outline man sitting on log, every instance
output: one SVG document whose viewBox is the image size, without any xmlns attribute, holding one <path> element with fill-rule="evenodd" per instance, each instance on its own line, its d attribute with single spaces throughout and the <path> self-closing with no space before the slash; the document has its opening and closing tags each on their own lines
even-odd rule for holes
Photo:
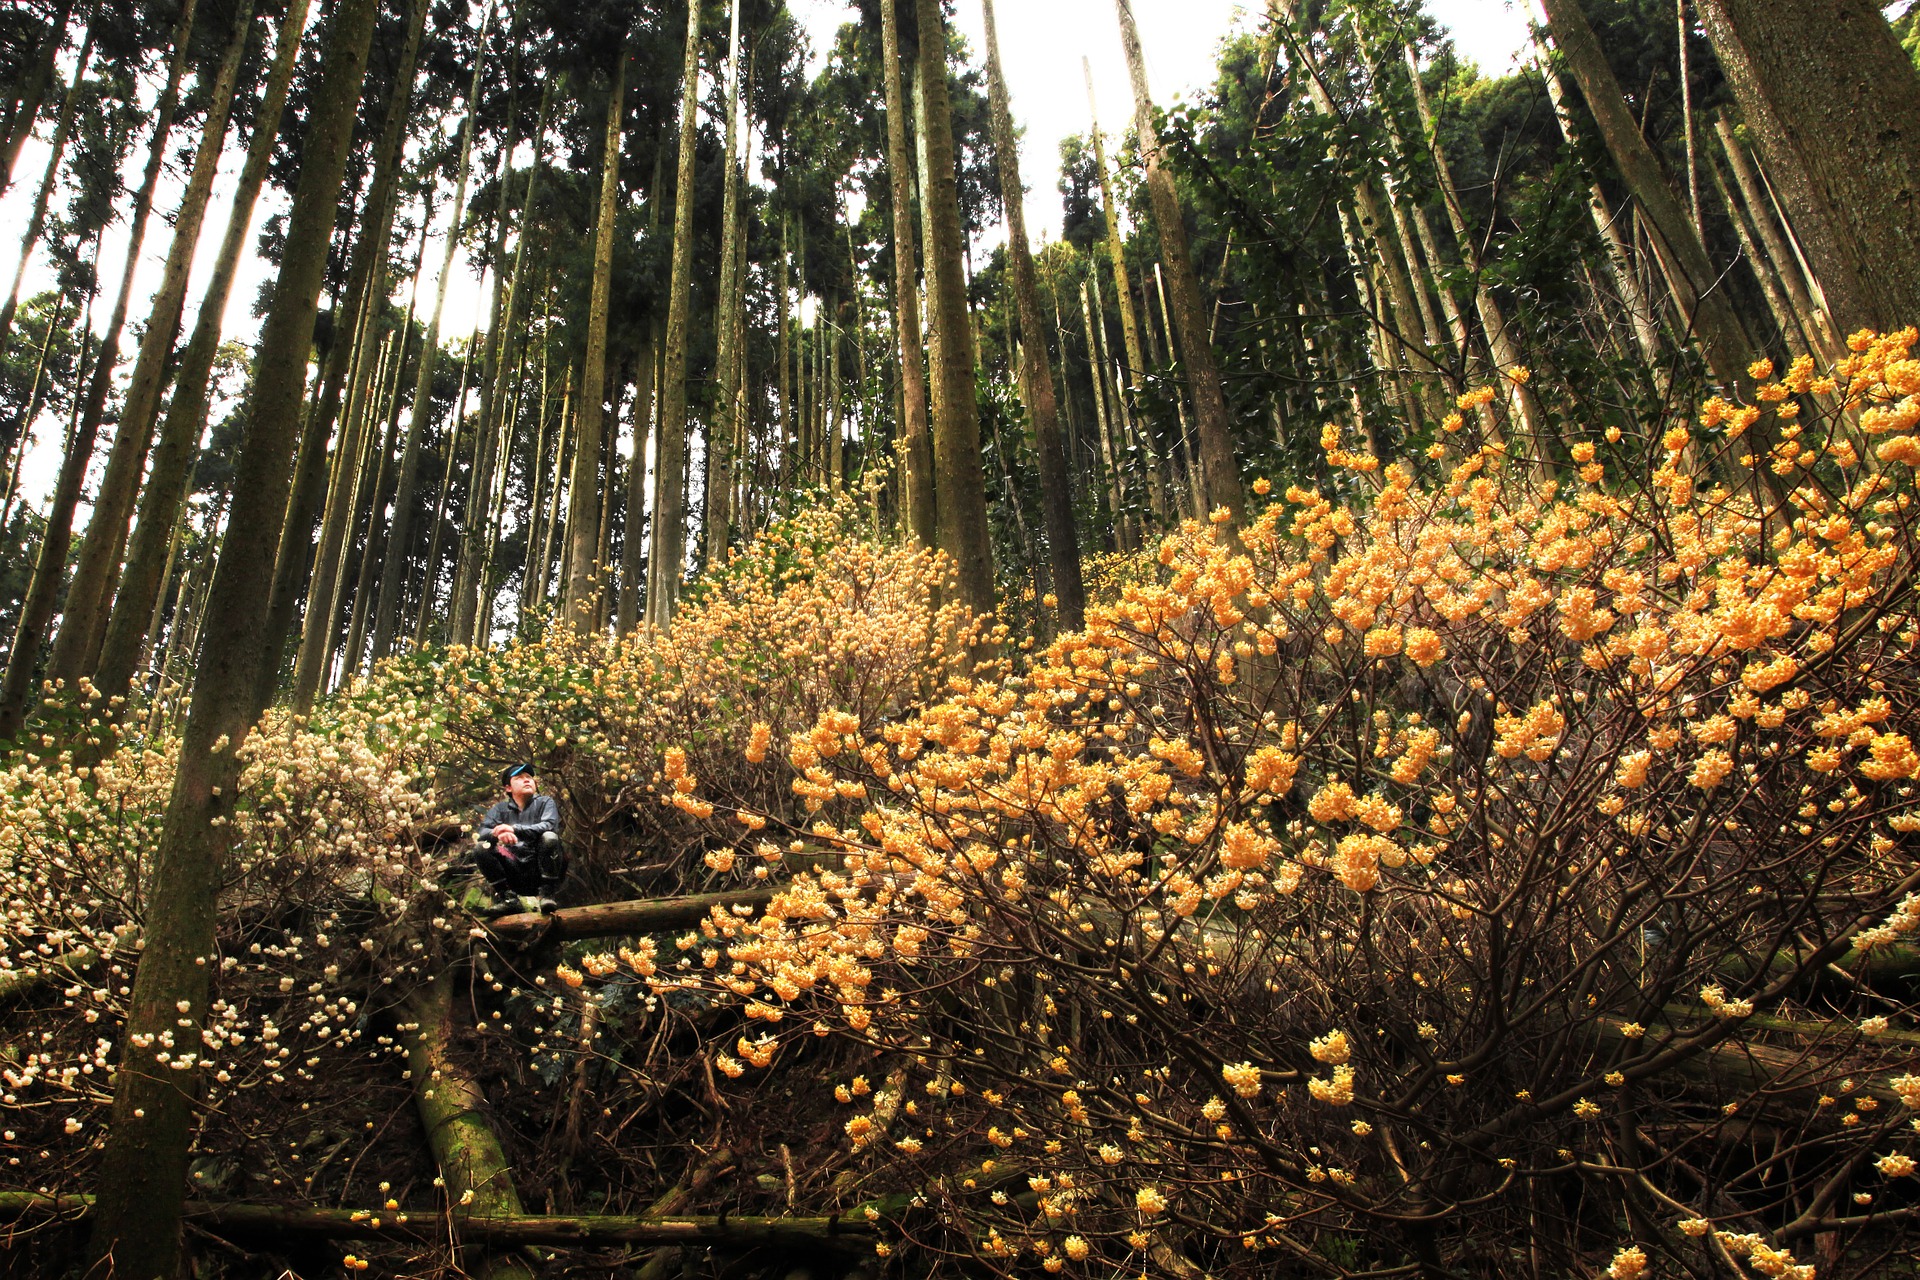
<svg viewBox="0 0 1920 1280">
<path fill-rule="evenodd" d="M 538 784 L 532 764 L 523 762 L 508 766 L 500 776 L 507 795 L 487 810 L 476 833 L 475 862 L 491 888 L 492 900 L 482 911 L 492 918 L 518 912 L 542 912 L 558 906 L 553 896 L 564 878 L 568 859 L 560 837 L 561 820 L 557 804 L 551 796 L 538 794 Z"/>
</svg>

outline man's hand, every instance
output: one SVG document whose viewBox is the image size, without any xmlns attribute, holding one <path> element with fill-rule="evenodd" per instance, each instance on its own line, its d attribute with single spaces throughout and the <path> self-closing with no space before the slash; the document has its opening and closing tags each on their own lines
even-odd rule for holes
<svg viewBox="0 0 1920 1280">
<path fill-rule="evenodd" d="M 512 826 L 508 824 L 499 824 L 492 831 L 493 836 L 502 843 L 509 844 L 517 844 L 517 837 Z"/>
</svg>

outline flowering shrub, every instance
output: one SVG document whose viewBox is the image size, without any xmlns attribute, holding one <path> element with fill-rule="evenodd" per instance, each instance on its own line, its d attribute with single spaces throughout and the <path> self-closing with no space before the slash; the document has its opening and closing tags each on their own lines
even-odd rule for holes
<svg viewBox="0 0 1920 1280">
<path fill-rule="evenodd" d="M 768 533 L 706 580 L 663 634 L 638 633 L 613 645 L 557 627 L 537 642 L 497 649 L 455 648 L 402 658 L 356 694 L 353 701 L 377 715 L 432 723 L 448 795 L 491 796 L 493 771 L 505 761 L 530 759 L 567 810 L 569 840 L 590 875 L 638 862 L 651 870 L 645 888 L 664 892 L 705 876 L 702 856 L 710 845 L 741 846 L 752 832 L 738 826 L 720 838 L 688 819 L 699 805 L 664 806 L 655 795 L 669 743 L 678 748 L 681 776 L 720 779 L 751 789 L 761 809 L 798 811 L 782 780 L 741 766 L 741 751 L 764 756 L 769 744 L 810 728 L 828 710 L 853 717 L 863 731 L 919 699 L 928 687 L 965 666 L 973 627 L 964 608 L 936 600 L 947 570 L 940 556 L 864 541 L 850 506 L 806 510 Z"/>
<path fill-rule="evenodd" d="M 1552 1275 L 1734 1262 L 1759 1274 L 1811 1276 L 1810 1249 L 1877 1260 L 1913 1215 L 1914 1035 L 1897 1031 L 1920 911 L 1910 720 L 1916 696 L 1913 493 L 1920 378 L 1908 333 L 1855 338 L 1855 356 L 1826 378 L 1803 361 L 1746 407 L 1713 400 L 1695 424 L 1641 444 L 1615 431 L 1573 444 L 1579 474 L 1545 487 L 1511 474 L 1498 446 L 1480 446 L 1432 486 L 1326 441 L 1333 463 L 1375 480 L 1364 502 L 1291 488 L 1229 541 L 1196 524 L 1161 543 L 1157 579 L 1131 585 L 1017 674 L 952 682 L 922 706 L 886 722 L 828 707 L 807 728 L 748 743 L 745 781 L 669 769 L 673 802 L 715 824 L 766 825 L 765 851 L 796 835 L 842 850 L 842 866 L 798 876 L 759 920 L 719 912 L 650 983 L 738 999 L 751 1028 L 715 1060 L 735 1077 L 837 1032 L 879 1050 L 886 1087 L 848 1089 L 847 1144 L 877 1184 L 921 1197 L 935 1212 L 904 1227 L 922 1245 L 1012 1270 L 1237 1274 L 1491 1263 L 1524 1248 Z M 1751 474 L 1754 451 L 1792 489 L 1774 506 L 1710 480 Z M 809 815 L 766 795 L 783 779 Z M 1837 406 L 1801 417 L 1808 395 Z"/>
</svg>

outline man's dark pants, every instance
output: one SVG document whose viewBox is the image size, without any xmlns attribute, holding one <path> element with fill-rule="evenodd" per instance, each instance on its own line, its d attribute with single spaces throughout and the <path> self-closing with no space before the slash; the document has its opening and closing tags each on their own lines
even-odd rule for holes
<svg viewBox="0 0 1920 1280">
<path fill-rule="evenodd" d="M 564 879 L 567 861 L 563 844 L 557 834 L 549 832 L 541 835 L 536 843 L 527 840 L 505 846 L 489 833 L 476 840 L 475 861 L 496 897 L 531 895 L 551 896 Z"/>
</svg>

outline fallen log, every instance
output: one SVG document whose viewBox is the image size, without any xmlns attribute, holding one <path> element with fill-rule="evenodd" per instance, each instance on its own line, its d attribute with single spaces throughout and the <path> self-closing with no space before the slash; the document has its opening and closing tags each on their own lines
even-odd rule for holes
<svg viewBox="0 0 1920 1280">
<path fill-rule="evenodd" d="M 592 1248 L 619 1246 L 725 1246 L 731 1248 L 871 1241 L 876 1229 L 863 1215 L 783 1218 L 699 1215 L 653 1217 L 598 1215 L 454 1214 L 444 1217 L 438 1212 L 376 1212 L 237 1202 L 188 1202 L 184 1220 L 212 1233 L 254 1236 L 281 1235 L 340 1240 L 372 1240 L 421 1243 L 444 1240 L 449 1227 L 459 1241 L 504 1250 L 533 1246 Z M 90 1215 L 94 1201 L 92 1195 L 50 1195 L 33 1192 L 0 1192 L 0 1219 L 81 1221 Z"/>
<path fill-rule="evenodd" d="M 488 926 L 495 935 L 510 938 L 560 941 L 669 931 L 694 927 L 708 918 L 714 908 L 749 907 L 757 911 L 764 908 L 780 889 L 772 887 L 678 897 L 625 901 L 556 909 L 548 913 L 524 913 L 500 917 Z"/>
<path fill-rule="evenodd" d="M 484 1116 L 484 1093 L 451 1059 L 453 981 L 451 971 L 444 969 L 406 1001 L 405 1043 L 416 1105 L 450 1203 L 479 1217 L 513 1219 L 525 1216 L 501 1143 Z M 496 1254 L 468 1269 L 488 1280 L 532 1280 L 533 1271 L 513 1254 Z"/>
</svg>

